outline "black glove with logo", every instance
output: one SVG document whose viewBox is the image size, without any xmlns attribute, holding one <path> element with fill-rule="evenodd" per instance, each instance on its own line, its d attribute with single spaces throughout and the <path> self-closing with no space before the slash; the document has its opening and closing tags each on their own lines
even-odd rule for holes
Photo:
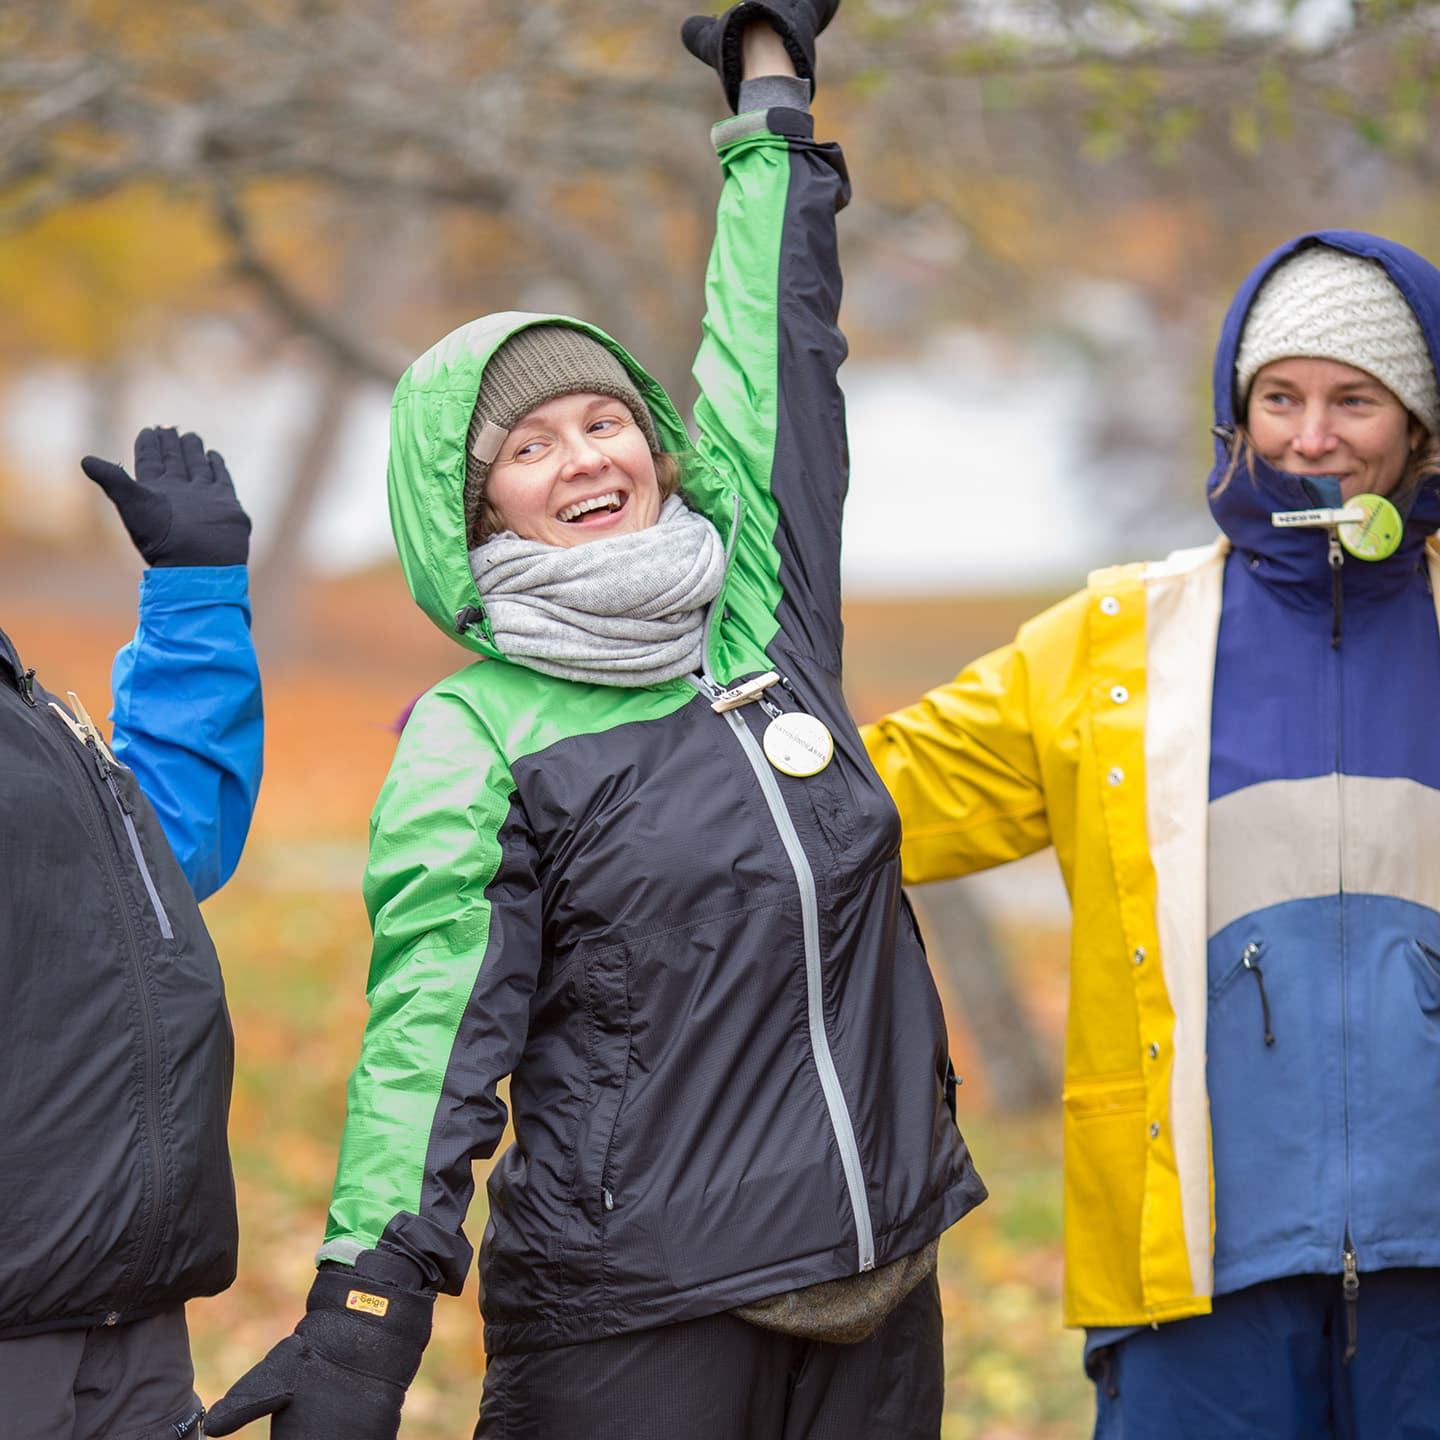
<svg viewBox="0 0 1440 1440">
<path fill-rule="evenodd" d="M 280 1342 L 209 1410 L 204 1423 L 207 1435 L 225 1436 L 263 1416 L 272 1415 L 271 1440 L 396 1440 L 405 1393 L 417 1371 L 430 1334 L 434 1294 L 387 1283 L 340 1266 L 321 1268 L 307 1298 L 306 1313 L 293 1334 Z"/>
<path fill-rule="evenodd" d="M 251 521 L 237 499 L 224 461 L 218 452 L 207 450 L 196 433 L 178 434 L 174 428 L 145 428 L 138 433 L 134 445 L 135 479 L 114 462 L 89 455 L 80 461 L 83 472 L 103 490 L 115 506 L 138 551 L 150 566 L 228 566 L 246 563 Z"/>
<path fill-rule="evenodd" d="M 810 82 L 812 97 L 815 89 L 815 37 L 825 28 L 838 8 L 839 0 L 741 0 L 719 17 L 692 15 L 682 24 L 682 41 L 689 51 L 719 73 L 731 110 L 737 110 L 742 71 L 741 40 L 745 29 L 751 22 L 764 21 L 777 31 L 800 78 Z"/>
</svg>

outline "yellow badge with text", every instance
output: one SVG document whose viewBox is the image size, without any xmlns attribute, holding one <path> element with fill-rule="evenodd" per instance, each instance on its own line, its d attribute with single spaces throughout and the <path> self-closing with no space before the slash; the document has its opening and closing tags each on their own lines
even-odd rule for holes
<svg viewBox="0 0 1440 1440">
<path fill-rule="evenodd" d="M 345 1303 L 347 1309 L 359 1311 L 378 1317 L 384 1317 L 388 1311 L 389 1303 L 388 1298 L 353 1289 L 348 1292 Z"/>
<path fill-rule="evenodd" d="M 1404 521 L 1395 506 L 1385 497 L 1367 492 L 1352 496 L 1346 503 L 1346 507 L 1364 510 L 1365 518 L 1358 523 L 1342 523 L 1337 527 L 1340 543 L 1349 553 L 1359 559 L 1373 561 L 1387 558 L 1398 548 L 1403 535 Z"/>
</svg>

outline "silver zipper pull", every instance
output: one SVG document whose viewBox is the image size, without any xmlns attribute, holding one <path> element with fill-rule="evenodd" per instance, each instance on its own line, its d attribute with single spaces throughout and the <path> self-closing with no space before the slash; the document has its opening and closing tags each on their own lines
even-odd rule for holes
<svg viewBox="0 0 1440 1440">
<path fill-rule="evenodd" d="M 1360 1285 L 1358 1273 L 1358 1256 L 1350 1239 L 1347 1228 L 1342 1258 L 1343 1264 L 1342 1290 L 1346 1310 L 1347 1332 L 1347 1341 L 1342 1363 L 1348 1365 L 1358 1350 L 1358 1294 Z"/>
<path fill-rule="evenodd" d="M 727 693 L 724 687 L 719 685 L 703 670 L 695 670 L 690 677 L 706 697 L 713 701 L 720 699 Z"/>
<path fill-rule="evenodd" d="M 1263 1035 L 1265 1046 L 1273 1047 L 1275 1039 L 1271 1026 L 1271 1014 L 1264 982 L 1263 972 L 1258 960 L 1262 947 L 1258 942 L 1252 941 L 1245 946 L 1240 958 L 1242 967 L 1254 975 L 1259 989 L 1264 1029 Z"/>
<path fill-rule="evenodd" d="M 1337 532 L 1332 530 L 1328 541 L 1328 561 L 1332 576 L 1332 648 L 1338 648 L 1341 642 L 1342 626 L 1343 592 L 1342 571 L 1344 563 L 1344 555 Z"/>
</svg>

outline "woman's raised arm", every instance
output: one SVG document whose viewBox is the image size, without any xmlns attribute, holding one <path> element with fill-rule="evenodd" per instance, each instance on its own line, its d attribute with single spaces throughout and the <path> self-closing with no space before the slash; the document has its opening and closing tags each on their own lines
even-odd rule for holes
<svg viewBox="0 0 1440 1440">
<path fill-rule="evenodd" d="M 844 407 L 836 376 L 847 349 L 837 322 L 841 285 L 834 216 L 849 199 L 848 179 L 838 146 L 815 143 L 807 105 L 815 36 L 835 7 L 798 0 L 782 7 L 737 6 L 703 32 L 687 25 L 687 45 L 719 68 L 730 95 L 738 50 L 741 82 L 734 90 L 740 113 L 714 127 L 713 137 L 725 175 L 707 275 L 704 331 L 694 370 L 702 392 L 696 408 L 701 458 L 739 492 L 743 514 L 735 566 L 769 622 L 834 670 L 840 665 L 839 562 L 841 511 L 848 478 Z"/>
</svg>

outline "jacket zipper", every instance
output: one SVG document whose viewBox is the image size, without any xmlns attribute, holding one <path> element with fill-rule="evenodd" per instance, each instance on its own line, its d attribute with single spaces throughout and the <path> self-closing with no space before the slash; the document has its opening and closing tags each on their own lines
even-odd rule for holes
<svg viewBox="0 0 1440 1440">
<path fill-rule="evenodd" d="M 720 712 L 743 749 L 756 776 L 791 865 L 800 895 L 806 971 L 809 1040 L 841 1159 L 856 1231 L 858 1271 L 868 1271 L 875 1267 L 875 1242 L 858 1145 L 825 1030 L 821 976 L 817 892 L 813 872 L 770 766 L 754 736 L 736 710 Z M 694 687 L 713 701 L 725 692 L 708 674 L 689 677 Z M 607 1209 L 613 1203 L 606 1192 Z"/>
<path fill-rule="evenodd" d="M 1261 1004 L 1264 1033 L 1264 1042 L 1267 1047 L 1274 1046 L 1274 1037 L 1271 1027 L 1271 1014 L 1264 983 L 1263 972 L 1257 961 L 1263 946 L 1258 942 L 1252 941 L 1245 946 L 1240 958 L 1241 966 L 1254 975 L 1258 985 Z"/>
<path fill-rule="evenodd" d="M 117 899 L 134 980 L 143 1033 L 143 1078 L 147 1144 L 152 1176 L 152 1199 L 147 1227 L 132 1274 L 143 1279 L 159 1240 L 165 1185 L 164 1163 L 159 1141 L 161 1119 L 158 1104 L 158 1049 L 155 1018 L 150 1000 L 143 958 L 128 908 L 117 860 L 118 851 L 81 757 L 67 744 L 62 746 L 81 767 L 82 788 L 97 828 L 109 842 L 100 846 L 110 886 Z M 128 1288 L 121 1301 L 102 1321 L 110 1327 L 122 1320 L 130 1296 Z M 85 742 L 101 774 L 105 774 L 103 757 L 92 737 Z M 54 711 L 76 734 L 80 731 L 58 705 Z"/>
<path fill-rule="evenodd" d="M 1358 1254 L 1351 1238 L 1350 1211 L 1353 1186 L 1349 1081 L 1349 1021 L 1345 875 L 1344 870 L 1344 796 L 1341 772 L 1343 744 L 1342 724 L 1343 702 L 1343 673 L 1340 656 L 1333 653 L 1340 645 L 1340 578 L 1343 561 L 1337 540 L 1332 535 L 1330 561 L 1334 578 L 1334 618 L 1332 634 L 1333 696 L 1335 707 L 1335 777 L 1338 825 L 1337 886 L 1339 929 L 1341 1000 L 1342 1114 L 1344 1133 L 1344 1227 L 1342 1247 L 1342 1292 L 1345 1304 L 1347 1327 L 1347 1344 L 1343 1359 L 1347 1365 L 1354 1356 L 1358 1335 Z"/>
<path fill-rule="evenodd" d="M 1342 577 L 1344 561 L 1344 555 L 1338 536 L 1332 532 L 1328 544 L 1328 561 L 1332 577 L 1332 631 L 1331 640 L 1332 650 L 1340 647 L 1342 633 L 1343 591 Z"/>
<path fill-rule="evenodd" d="M 162 935 L 166 940 L 174 940 L 174 934 L 172 926 L 144 856 L 130 809 L 119 791 L 111 769 L 97 750 L 93 750 L 95 759 L 109 790 L 120 813 L 134 859 L 141 875 L 145 888 Z"/>
<path fill-rule="evenodd" d="M 1346 1314 L 1346 1345 L 1342 1359 L 1342 1364 L 1349 1365 L 1358 1348 L 1358 1296 L 1360 1285 L 1358 1270 L 1358 1255 L 1353 1245 L 1347 1223 L 1344 1240 L 1342 1290 Z"/>
<path fill-rule="evenodd" d="M 124 799 L 114 779 L 113 768 L 106 759 L 106 750 L 98 734 L 83 714 L 78 721 L 73 720 L 57 705 L 51 706 L 81 740 L 91 755 L 97 771 L 109 790 L 123 824 L 132 854 L 163 937 L 168 940 L 174 940 L 173 929 L 143 852 L 130 808 Z"/>
<path fill-rule="evenodd" d="M 811 1047 L 841 1159 L 857 1237 L 857 1269 L 862 1272 L 875 1268 L 875 1240 L 858 1146 L 824 1025 L 817 895 L 813 873 L 772 770 L 755 737 L 736 710 L 720 712 L 743 749 L 756 776 L 789 859 L 800 895 L 806 966 L 808 1028 Z M 723 583 L 708 612 L 703 637 L 703 673 L 687 677 L 695 688 L 713 702 L 724 690 L 712 677 L 711 646 L 717 624 L 722 618 L 726 587 Z M 734 497 L 731 533 L 726 547 L 725 568 L 727 581 L 742 522 L 743 502 L 738 494 Z M 602 1203 L 608 1211 L 614 1207 L 613 1193 L 608 1187 L 602 1191 Z M 794 698 L 794 690 L 782 675 L 781 684 Z"/>
</svg>

